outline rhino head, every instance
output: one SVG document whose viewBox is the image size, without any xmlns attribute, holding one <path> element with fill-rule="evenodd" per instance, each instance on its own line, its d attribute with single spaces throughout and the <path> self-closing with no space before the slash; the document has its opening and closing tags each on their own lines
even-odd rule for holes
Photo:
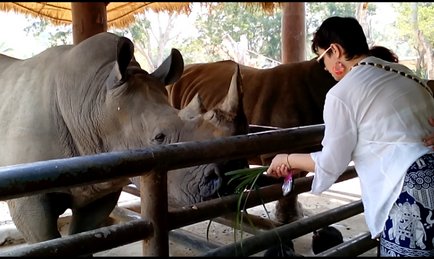
<svg viewBox="0 0 434 259">
<path fill-rule="evenodd" d="M 78 149 L 86 151 L 81 153 L 94 153 L 154 147 L 175 143 L 191 141 L 197 141 L 248 133 L 248 125 L 242 103 L 242 85 L 240 73 L 238 67 L 234 72 L 226 98 L 212 109 L 206 110 L 198 94 L 185 109 L 179 110 L 170 105 L 167 92 L 165 86 L 173 83 L 179 79 L 183 71 L 184 65 L 181 53 L 177 49 L 172 49 L 170 56 L 152 73 L 145 72 L 136 61 L 133 54 L 134 47 L 131 41 L 126 38 L 120 37 L 117 41 L 117 50 L 114 63 L 104 62 L 108 67 L 103 86 L 92 99 L 93 104 L 96 108 L 91 117 L 92 128 L 88 129 L 90 138 L 81 140 Z M 248 167 L 246 159 L 222 163 L 214 163 L 180 169 L 168 172 L 168 185 L 169 205 L 174 206 L 182 206 L 196 203 L 217 196 L 218 186 L 224 186 L 223 172 Z M 129 180 L 139 187 L 138 176 Z M 109 185 L 97 184 L 98 188 L 113 188 Z M 84 128 L 75 128 L 72 132 L 83 132 Z M 116 186 L 123 186 L 126 182 L 119 182 Z M 96 74 L 94 78 L 103 78 Z M 105 71 L 102 67 L 98 71 Z"/>
</svg>

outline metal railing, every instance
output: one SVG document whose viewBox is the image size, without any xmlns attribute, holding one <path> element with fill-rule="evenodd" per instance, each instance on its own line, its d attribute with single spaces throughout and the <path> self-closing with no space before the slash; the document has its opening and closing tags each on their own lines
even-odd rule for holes
<svg viewBox="0 0 434 259">
<path fill-rule="evenodd" d="M 141 196 L 141 218 L 133 221 L 43 242 L 18 249 L 1 255 L 71 255 L 71 249 L 77 256 L 101 251 L 143 239 L 143 255 L 154 256 L 169 256 L 168 236 L 170 230 L 216 217 L 235 211 L 237 197 L 231 196 L 196 204 L 194 209 L 190 206 L 169 211 L 167 204 L 167 175 L 169 170 L 214 162 L 243 158 L 276 152 L 294 152 L 300 149 L 318 147 L 323 137 L 324 124 L 278 130 L 272 130 L 203 141 L 179 143 L 153 148 L 120 151 L 100 154 L 38 162 L 4 167 L 0 167 L 0 200 L 4 200 L 107 181 L 128 177 L 141 176 L 140 190 Z M 260 188 L 261 195 L 265 202 L 273 201 L 282 197 L 280 184 Z M 310 190 L 310 178 L 295 180 L 297 186 L 298 193 Z M 260 200 L 252 192 L 247 203 L 247 208 L 261 204 Z M 348 171 L 340 177 L 342 181 L 356 176 L 354 169 L 349 167 Z M 128 238 L 115 238 L 119 233 L 129 235 L 120 229 L 127 228 L 130 234 Z M 86 246 L 91 241 L 102 245 Z M 110 242 L 99 242 L 109 236 Z M 100 235 L 103 233 L 112 233 L 108 236 Z"/>
</svg>

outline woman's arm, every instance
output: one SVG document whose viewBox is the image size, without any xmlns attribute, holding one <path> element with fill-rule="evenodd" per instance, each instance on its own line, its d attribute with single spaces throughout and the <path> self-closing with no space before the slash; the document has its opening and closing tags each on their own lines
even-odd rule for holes
<svg viewBox="0 0 434 259">
<path fill-rule="evenodd" d="M 267 172 L 267 174 L 277 177 L 285 177 L 290 173 L 297 175 L 300 171 L 315 172 L 316 182 L 324 182 L 320 187 L 329 185 L 343 173 L 351 160 L 351 155 L 357 143 L 357 126 L 351 112 L 345 104 L 338 98 L 332 95 L 328 94 L 326 100 L 324 108 L 324 115 L 325 129 L 324 138 L 322 142 L 323 147 L 322 151 L 306 154 L 279 154 L 274 157 Z"/>
</svg>

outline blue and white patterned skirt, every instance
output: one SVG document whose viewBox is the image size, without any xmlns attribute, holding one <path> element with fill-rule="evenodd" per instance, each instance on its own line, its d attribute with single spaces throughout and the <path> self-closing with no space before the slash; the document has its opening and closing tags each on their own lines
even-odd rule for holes
<svg viewBox="0 0 434 259">
<path fill-rule="evenodd" d="M 434 217 L 433 213 L 434 205 L 434 154 L 426 154 L 419 158 L 416 162 L 411 165 L 406 174 L 402 191 L 399 197 L 394 204 L 385 225 L 385 228 L 380 237 L 380 257 L 430 257 L 434 256 Z"/>
</svg>

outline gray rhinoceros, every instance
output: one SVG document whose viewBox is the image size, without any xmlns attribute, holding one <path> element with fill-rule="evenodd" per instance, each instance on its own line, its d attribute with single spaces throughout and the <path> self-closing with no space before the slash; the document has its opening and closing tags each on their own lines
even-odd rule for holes
<svg viewBox="0 0 434 259">
<path fill-rule="evenodd" d="M 142 69 L 133 56 L 134 47 L 130 40 L 110 33 L 100 33 L 76 45 L 67 45 L 50 48 L 31 58 L 22 60 L 0 55 L 0 79 L 2 83 L 0 94 L 0 166 L 3 166 L 122 150 L 152 147 L 171 143 L 201 140 L 248 133 L 248 124 L 243 110 L 241 78 L 237 69 L 226 99 L 212 109 L 206 110 L 198 95 L 185 109 L 179 110 L 170 105 L 165 87 L 180 78 L 184 65 L 182 55 L 175 49 L 157 70 L 150 74 Z M 123 187 L 133 180 L 127 178 L 86 186 L 67 189 L 61 191 L 13 199 L 7 201 L 13 221 L 28 243 L 34 243 L 60 237 L 57 225 L 58 216 L 70 207 L 72 214 L 69 235 L 98 228 L 108 216 L 116 204 Z M 215 196 L 225 170 L 233 170 L 246 167 L 247 161 L 238 163 L 231 161 L 232 169 L 225 164 L 209 164 L 177 170 L 168 174 L 168 189 L 171 206 L 193 204 Z"/>
</svg>

